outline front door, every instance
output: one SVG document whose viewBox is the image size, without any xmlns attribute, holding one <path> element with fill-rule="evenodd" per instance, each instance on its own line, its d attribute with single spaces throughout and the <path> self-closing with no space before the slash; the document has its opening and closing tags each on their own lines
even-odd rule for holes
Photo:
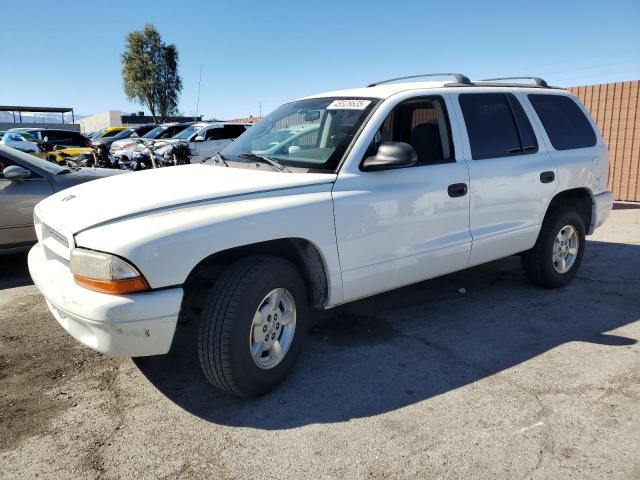
<svg viewBox="0 0 640 480">
<path fill-rule="evenodd" d="M 466 266 L 471 246 L 469 228 L 468 171 L 464 160 L 458 160 L 451 137 L 451 131 L 445 103 L 441 97 L 433 96 L 412 99 L 402 102 L 392 110 L 377 132 L 366 156 L 374 154 L 381 143 L 388 141 L 400 141 L 412 144 L 418 155 L 418 164 L 412 167 L 382 171 L 339 174 L 333 190 L 337 242 L 343 281 L 344 300 L 349 301 L 458 270 Z"/>
<path fill-rule="evenodd" d="M 17 247 L 27 245 L 36 241 L 36 237 L 33 222 L 33 207 L 41 200 L 54 192 L 48 180 L 32 171 L 32 175 L 29 179 L 17 180 L 8 180 L 0 172 L 0 248 Z M 0 171 L 16 163 L 0 155 Z"/>
</svg>

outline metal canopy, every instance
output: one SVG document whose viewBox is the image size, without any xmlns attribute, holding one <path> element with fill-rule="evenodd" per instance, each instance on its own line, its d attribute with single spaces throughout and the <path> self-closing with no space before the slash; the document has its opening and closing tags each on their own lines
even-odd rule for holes
<svg viewBox="0 0 640 480">
<path fill-rule="evenodd" d="M 67 107 L 42 107 L 20 106 L 0 106 L 0 111 L 7 112 L 13 112 L 14 122 L 15 124 L 15 113 L 18 112 L 20 123 L 22 123 L 22 112 L 39 113 L 60 113 L 62 118 L 62 122 L 64 125 L 64 114 L 71 112 L 72 116 L 72 123 L 75 123 L 74 111 L 73 108 Z"/>
</svg>

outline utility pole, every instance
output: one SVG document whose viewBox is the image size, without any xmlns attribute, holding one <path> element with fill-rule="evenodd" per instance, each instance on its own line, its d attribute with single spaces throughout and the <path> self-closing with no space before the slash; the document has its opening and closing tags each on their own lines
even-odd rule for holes
<svg viewBox="0 0 640 480">
<path fill-rule="evenodd" d="M 199 98 L 200 94 L 201 82 L 202 72 L 203 66 L 201 63 L 200 68 L 199 79 L 197 96 L 196 109 L 196 116 L 195 121 L 198 121 L 199 113 Z"/>
<path fill-rule="evenodd" d="M 259 101 L 259 116 L 261 119 L 262 115 L 262 112 L 261 101 Z"/>
</svg>

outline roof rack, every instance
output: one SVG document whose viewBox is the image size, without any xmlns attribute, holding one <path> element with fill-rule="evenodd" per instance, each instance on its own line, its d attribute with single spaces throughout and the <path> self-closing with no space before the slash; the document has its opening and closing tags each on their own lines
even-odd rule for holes
<svg viewBox="0 0 640 480">
<path fill-rule="evenodd" d="M 482 82 L 500 81 L 505 80 L 533 80 L 535 84 L 540 87 L 547 88 L 551 88 L 545 80 L 539 77 L 527 76 L 523 76 L 521 77 L 506 77 L 494 78 L 479 80 Z"/>
<path fill-rule="evenodd" d="M 468 77 L 462 74 L 458 73 L 424 73 L 426 74 L 421 74 L 399 77 L 380 81 L 367 85 L 367 87 L 371 87 L 400 80 L 415 78 L 426 77 L 430 77 L 453 76 L 459 84 L 472 85 L 472 83 Z"/>
</svg>

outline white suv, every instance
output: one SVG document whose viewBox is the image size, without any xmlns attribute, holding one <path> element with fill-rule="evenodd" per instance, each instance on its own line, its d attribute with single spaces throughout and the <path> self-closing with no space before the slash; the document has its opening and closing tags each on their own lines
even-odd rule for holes
<svg viewBox="0 0 640 480">
<path fill-rule="evenodd" d="M 216 154 L 247 130 L 252 124 L 230 123 L 217 122 L 215 123 L 208 123 L 204 122 L 192 125 L 169 139 L 162 141 L 157 141 L 156 144 L 161 144 L 165 142 L 168 144 L 182 141 L 187 142 L 191 155 L 191 163 L 201 163 L 210 157 Z"/>
<path fill-rule="evenodd" d="M 39 203 L 34 212 L 39 242 L 29 254 L 29 271 L 58 322 L 81 343 L 102 352 L 128 357 L 168 353 L 175 332 L 184 322 L 199 322 L 196 344 L 204 374 L 213 385 L 236 395 L 258 395 L 273 389 L 291 369 L 304 339 L 310 307 L 323 309 L 518 253 L 528 279 L 546 288 L 562 287 L 576 275 L 586 249 L 585 236 L 604 222 L 612 206 L 612 194 L 607 192 L 608 150 L 584 107 L 570 94 L 535 77 L 532 84 L 506 83 L 504 78 L 473 82 L 463 75 L 454 74 L 455 81 L 400 83 L 386 81 L 359 88 L 316 95 L 285 104 L 250 128 L 216 157 L 215 166 L 197 164 L 109 178 L 68 189 Z M 300 135 L 300 125 L 318 125 L 304 130 L 309 135 Z M 281 132 L 299 136 L 289 143 Z"/>
</svg>

